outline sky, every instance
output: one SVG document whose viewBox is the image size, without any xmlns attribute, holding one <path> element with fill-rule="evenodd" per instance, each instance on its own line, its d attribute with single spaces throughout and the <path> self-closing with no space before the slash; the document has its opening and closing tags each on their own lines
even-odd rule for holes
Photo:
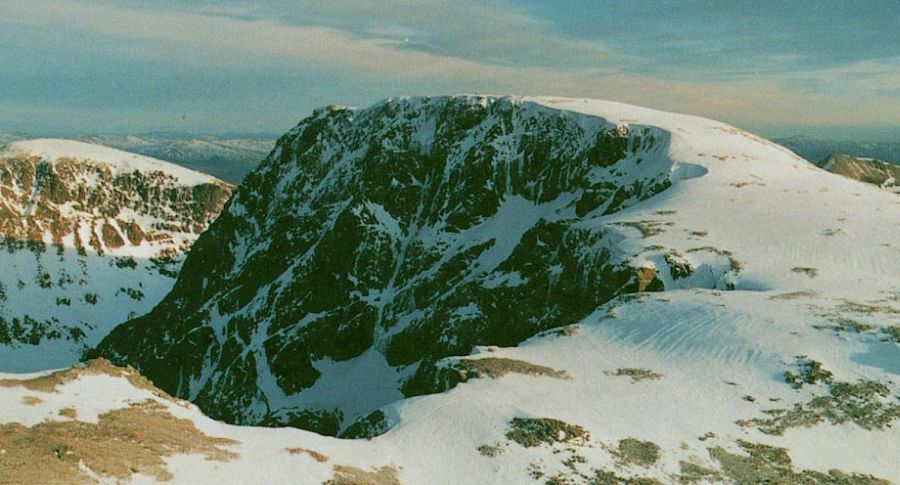
<svg viewBox="0 0 900 485">
<path fill-rule="evenodd" d="M 770 136 L 802 135 L 875 141 L 900 141 L 900 0 L 846 1 L 732 0 L 400 0 L 396 1 L 304 0 L 0 0 L 0 130 L 40 134 L 131 133 L 158 131 L 233 133 L 285 132 L 317 107 L 334 104 L 365 106 L 391 96 L 472 93 L 543 95 L 602 98 L 714 118 Z"/>
</svg>

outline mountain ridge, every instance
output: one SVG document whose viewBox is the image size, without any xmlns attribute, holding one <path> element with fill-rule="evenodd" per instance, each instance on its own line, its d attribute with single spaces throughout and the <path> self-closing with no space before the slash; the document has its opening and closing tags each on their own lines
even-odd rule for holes
<svg viewBox="0 0 900 485">
<path fill-rule="evenodd" d="M 40 139 L 8 143 L 0 152 L 0 230 L 3 250 L 0 257 L 6 269 L 0 277 L 0 364 L 7 370 L 37 370 L 74 363 L 85 346 L 93 346 L 112 326 L 140 312 L 147 311 L 169 290 L 187 249 L 215 217 L 233 188 L 219 179 L 155 159 L 70 140 Z"/>
<path fill-rule="evenodd" d="M 777 483 L 880 485 L 900 480 L 900 201 L 895 193 L 832 174 L 793 155 L 791 152 L 720 122 L 588 100 L 558 98 L 397 98 L 364 110 L 319 110 L 284 138 L 274 156 L 249 177 L 220 218 L 195 245 L 177 288 L 155 314 L 164 318 L 154 329 L 151 318 L 135 320 L 105 351 L 125 350 L 163 389 L 154 389 L 131 369 L 116 369 L 103 361 L 52 375 L 0 376 L 0 400 L 10 404 L 0 418 L 0 433 L 12 439 L 0 462 L 17 474 L 66 469 L 71 479 L 147 480 L 165 475 L 181 483 Z M 433 372 L 420 382 L 444 392 L 405 398 L 401 386 L 427 365 L 390 366 L 385 357 L 393 336 L 429 325 L 442 331 L 433 339 L 429 335 L 411 341 L 434 359 Z M 299 393 L 277 381 L 269 355 L 304 368 L 306 357 L 320 375 Z M 259 415 L 229 421 L 268 425 L 268 428 L 223 423 L 223 408 L 204 396 L 202 386 L 261 411 Z M 461 333 L 491 327 L 538 333 L 524 340 L 481 334 L 471 349 Z M 598 280 L 616 289 L 618 270 L 634 286 L 596 305 Z M 140 465 L 125 469 L 108 460 L 139 450 Z M 350 297 L 362 302 L 348 310 L 375 308 L 354 321 L 342 306 Z M 218 449 L 184 449 L 184 435 L 215 445 Z M 484 317 L 494 306 L 518 314 L 511 321 Z M 410 313 L 408 309 L 442 308 L 449 319 Z M 368 344 L 334 355 L 341 339 Z M 153 419 L 150 430 L 178 429 L 147 442 L 148 417 Z M 190 398 L 200 407 L 167 397 L 166 389 Z M 285 404 L 318 412 L 308 414 L 304 422 Z M 456 266 L 443 267 L 442 257 L 463 254 Z M 303 343 L 303 331 L 333 318 Z M 54 431 L 54 447 L 34 447 Z M 295 281 L 316 298 L 290 292 Z M 424 271 L 415 265 L 436 246 Z M 671 184 L 658 192 L 645 190 L 667 179 Z M 168 370 L 145 365 L 155 355 Z M 454 344 L 449 356 L 433 342 Z M 316 260 L 337 271 L 314 271 Z M 304 238 L 321 242 L 304 251 Z M 51 458 L 54 467 L 30 466 Z M 310 315 L 306 304 L 326 309 Z"/>
<path fill-rule="evenodd" d="M 695 180 L 708 180 L 720 192 L 787 180 L 819 170 L 785 148 L 720 122 L 609 102 L 555 98 L 471 97 L 393 98 L 363 110 L 331 107 L 320 109 L 281 138 L 272 156 L 247 178 L 217 222 L 200 238 L 173 292 L 151 314 L 125 324 L 103 341 L 96 354 L 137 367 L 168 392 L 192 400 L 214 417 L 241 424 L 293 425 L 329 434 L 345 431 L 368 412 L 400 397 L 445 390 L 447 383 L 440 359 L 468 353 L 478 345 L 514 345 L 535 334 L 579 321 L 613 298 L 627 293 L 682 288 L 761 291 L 771 286 L 741 264 L 740 256 L 726 245 L 645 245 L 640 242 L 670 231 L 665 211 L 638 220 L 617 218 L 633 206 L 673 197 Z M 315 384 L 349 374 L 358 382 L 378 383 L 357 404 L 329 394 Z M 687 241 L 702 242 L 707 231 L 698 230 Z"/>
<path fill-rule="evenodd" d="M 844 153 L 836 152 L 816 164 L 827 171 L 869 184 L 875 185 L 883 189 L 900 192 L 900 166 L 894 165 L 884 161 L 866 157 L 855 157 Z"/>
</svg>

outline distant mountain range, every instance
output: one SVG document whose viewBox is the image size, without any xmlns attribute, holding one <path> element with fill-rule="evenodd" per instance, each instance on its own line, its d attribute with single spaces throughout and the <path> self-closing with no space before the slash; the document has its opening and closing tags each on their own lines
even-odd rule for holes
<svg viewBox="0 0 900 485">
<path fill-rule="evenodd" d="M 862 142 L 843 140 L 829 140 L 812 138 L 800 136 L 781 138 L 774 138 L 773 141 L 790 149 L 802 157 L 815 163 L 823 162 L 834 153 L 850 154 L 857 157 L 864 157 L 878 159 L 896 165 L 900 165 L 900 142 Z"/>
<path fill-rule="evenodd" d="M 267 134 L 211 135 L 202 135 L 186 133 L 147 133 L 132 135 L 89 135 L 76 137 L 77 140 L 93 144 L 106 146 L 175 163 L 194 170 L 210 174 L 230 183 L 237 184 L 262 160 L 267 156 L 275 144 L 276 136 Z M 0 132 L 0 145 L 33 137 L 26 134 L 11 132 Z"/>
</svg>

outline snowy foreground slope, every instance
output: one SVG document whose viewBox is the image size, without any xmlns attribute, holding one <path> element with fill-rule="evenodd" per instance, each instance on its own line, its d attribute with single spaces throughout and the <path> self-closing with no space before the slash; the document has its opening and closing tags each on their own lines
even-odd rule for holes
<svg viewBox="0 0 900 485">
<path fill-rule="evenodd" d="M 77 362 L 84 347 L 95 345 L 115 325 L 151 309 L 171 288 L 187 249 L 217 215 L 231 193 L 232 187 L 216 178 L 158 160 L 103 147 L 68 140 L 40 139 L 13 142 L 0 149 L 0 268 L 0 371 L 27 371 L 57 368 Z"/>
<path fill-rule="evenodd" d="M 147 349 L 166 349 L 147 338 L 179 342 L 187 335 L 206 346 L 198 361 L 172 359 L 170 373 L 201 376 L 228 396 L 262 396 L 246 402 L 248 414 L 262 404 L 277 419 L 278 405 L 290 404 L 366 417 L 339 421 L 344 436 L 370 436 L 368 440 L 337 439 L 293 428 L 238 427 L 208 419 L 194 406 L 171 400 L 138 379 L 98 362 L 59 385 L 49 392 L 45 380 L 24 382 L 22 375 L 0 383 L 0 473 L 24 473 L 24 464 L 58 458 L 64 479 L 113 477 L 143 482 L 168 478 L 187 483 L 577 483 L 887 483 L 900 481 L 900 257 L 900 201 L 896 194 L 827 172 L 760 138 L 715 121 L 593 100 L 464 97 L 391 100 L 373 110 L 456 102 L 474 110 L 495 105 L 537 113 L 539 122 L 601 127 L 585 138 L 654 134 L 652 148 L 586 164 L 592 180 L 630 182 L 669 180 L 661 189 L 627 197 L 610 212 L 615 196 L 576 207 L 592 187 L 573 183 L 540 200 L 527 181 L 509 183 L 513 193 L 499 190 L 501 202 L 474 221 L 457 221 L 459 229 L 432 236 L 443 241 L 442 251 L 463 252 L 469 241 L 510 244 L 514 248 L 471 259 L 462 268 L 485 264 L 489 269 L 450 283 L 462 287 L 470 279 L 482 287 L 540 289 L 547 295 L 593 301 L 587 294 L 561 292 L 556 285 L 584 268 L 565 259 L 537 258 L 548 244 L 578 254 L 603 255 L 604 277 L 623 277 L 622 284 L 584 315 L 563 310 L 581 307 L 531 293 L 532 302 L 508 293 L 512 306 L 547 308 L 578 319 L 563 325 L 553 319 L 547 328 L 520 322 L 537 335 L 505 347 L 485 344 L 498 335 L 453 323 L 483 319 L 485 293 L 439 289 L 455 306 L 452 318 L 433 323 L 426 314 L 416 317 L 455 339 L 467 338 L 460 328 L 478 335 L 473 352 L 452 356 L 420 336 L 415 344 L 441 357 L 427 375 L 441 392 L 401 399 L 400 391 L 425 363 L 390 365 L 390 335 L 401 330 L 378 323 L 372 343 L 355 355 L 317 358 L 314 384 L 283 389 L 263 356 L 312 324 L 302 316 L 273 335 L 247 320 L 221 318 L 274 292 L 264 285 L 256 297 L 206 301 L 217 289 L 198 296 L 213 320 L 189 319 L 187 333 L 143 334 L 137 341 Z M 254 193 L 252 173 L 223 214 L 244 215 L 242 210 L 278 213 L 266 193 Z M 556 244 L 547 229 L 525 248 L 534 259 L 509 262 L 519 246 L 551 219 L 566 234 L 585 234 L 570 246 Z M 369 204 L 374 232 L 407 235 L 407 222 Z M 106 346 L 106 354 L 144 365 L 153 360 L 129 350 L 124 338 Z M 96 448 L 116 438 L 142 450 L 126 456 L 98 453 Z M 132 433 L 132 427 L 149 419 L 164 430 L 176 425 L 179 432 L 150 436 Z M 291 172 L 291 163 L 268 162 L 254 176 Z M 172 383 L 162 363 L 147 367 L 155 383 Z M 312 356 L 329 355 L 327 340 L 310 339 Z M 222 264 L 230 265 L 258 246 L 220 246 L 239 253 Z M 177 385 L 170 389 L 209 407 L 219 401 L 200 398 Z M 533 287 L 541 273 L 558 274 L 557 283 Z M 69 426 L 80 426 L 91 443 L 70 439 Z M 301 129 L 293 135 L 301 145 L 324 135 L 304 136 Z M 279 322 L 259 305 L 260 321 Z M 287 183 L 274 189 L 282 199 L 291 193 Z M 497 218 L 497 207 L 511 208 L 514 215 Z M 416 306 L 380 307 L 401 314 Z M 200 239 L 215 242 L 216 226 Z M 218 332 L 200 339 L 208 324 Z M 192 435 L 194 447 L 175 438 Z M 588 251 L 589 244 L 602 245 L 605 251 Z M 463 151 L 479 144 L 461 142 Z"/>
</svg>

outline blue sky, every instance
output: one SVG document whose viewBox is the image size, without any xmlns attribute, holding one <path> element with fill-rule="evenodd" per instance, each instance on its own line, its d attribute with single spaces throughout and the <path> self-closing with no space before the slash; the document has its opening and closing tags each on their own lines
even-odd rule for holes
<svg viewBox="0 0 900 485">
<path fill-rule="evenodd" d="M 0 0 L 0 129 L 40 133 L 179 131 L 216 132 L 283 132 L 316 107 L 334 103 L 363 106 L 392 95 L 475 92 L 596 97 L 713 117 L 768 135 L 809 134 L 839 138 L 900 139 L 900 0 L 845 1 L 573 0 L 493 0 L 311 1 L 179 0 Z"/>
</svg>

